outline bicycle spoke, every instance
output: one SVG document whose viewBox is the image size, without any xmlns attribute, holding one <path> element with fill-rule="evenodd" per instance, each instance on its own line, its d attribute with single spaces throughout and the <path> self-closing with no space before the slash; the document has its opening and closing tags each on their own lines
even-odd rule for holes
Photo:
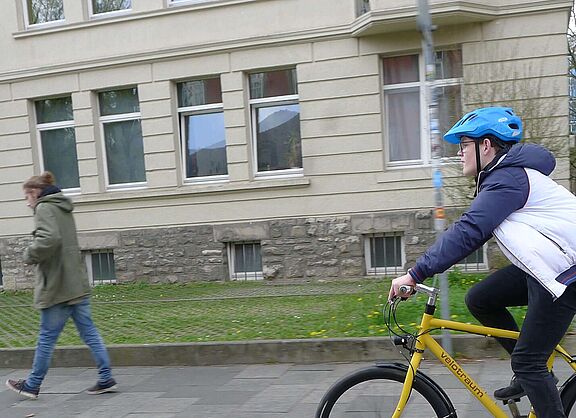
<svg viewBox="0 0 576 418">
<path fill-rule="evenodd" d="M 339 398 L 332 411 L 331 418 L 384 418 L 391 417 L 395 409 L 402 390 L 402 383 L 388 380 L 371 380 L 357 385 L 350 389 Z M 413 391 L 410 397 L 409 401 L 404 410 L 403 417 L 414 418 L 437 417 L 429 403 L 417 391 Z"/>
</svg>

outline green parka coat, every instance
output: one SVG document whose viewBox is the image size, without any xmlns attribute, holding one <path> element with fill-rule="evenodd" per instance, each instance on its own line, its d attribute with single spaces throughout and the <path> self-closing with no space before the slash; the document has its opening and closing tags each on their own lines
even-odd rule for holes
<svg viewBox="0 0 576 418">
<path fill-rule="evenodd" d="M 72 215 L 73 205 L 70 199 L 60 192 L 40 197 L 37 202 L 34 211 L 35 228 L 32 242 L 24 252 L 24 263 L 29 264 L 36 264 L 36 282 L 34 296 L 34 306 L 39 309 L 44 309 L 60 303 L 70 302 L 90 294 L 91 290 L 84 264 L 82 260 L 77 237 L 77 233 L 74 219 Z"/>
</svg>

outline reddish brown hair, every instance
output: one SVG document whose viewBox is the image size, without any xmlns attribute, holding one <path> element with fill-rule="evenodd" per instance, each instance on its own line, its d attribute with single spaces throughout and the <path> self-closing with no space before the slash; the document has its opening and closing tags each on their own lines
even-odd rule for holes
<svg viewBox="0 0 576 418">
<path fill-rule="evenodd" d="M 42 172 L 42 174 L 30 177 L 24 184 L 23 187 L 25 189 L 38 189 L 42 190 L 47 187 L 55 184 L 55 178 L 53 174 L 48 171 Z"/>
</svg>

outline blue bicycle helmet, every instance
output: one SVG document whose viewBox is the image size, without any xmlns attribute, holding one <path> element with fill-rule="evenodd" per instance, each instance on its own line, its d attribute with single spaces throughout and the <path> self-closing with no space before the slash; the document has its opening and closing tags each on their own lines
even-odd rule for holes
<svg viewBox="0 0 576 418">
<path fill-rule="evenodd" d="M 514 112 L 511 108 L 505 107 L 488 107 L 484 108 L 480 108 L 468 113 L 459 120 L 444 136 L 444 140 L 450 143 L 459 144 L 462 136 L 481 139 L 489 134 L 505 142 L 511 142 L 518 143 L 522 138 L 522 121 Z"/>
</svg>

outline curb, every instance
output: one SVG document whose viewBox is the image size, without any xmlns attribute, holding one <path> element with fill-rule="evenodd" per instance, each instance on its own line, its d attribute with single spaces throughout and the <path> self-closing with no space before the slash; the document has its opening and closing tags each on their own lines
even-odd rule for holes
<svg viewBox="0 0 576 418">
<path fill-rule="evenodd" d="M 388 338 L 376 337 L 364 338 L 276 340 L 229 342 L 138 345 L 112 345 L 107 347 L 111 358 L 112 363 L 115 367 L 132 366 L 197 366 L 245 364 L 292 363 L 308 364 L 313 363 L 348 362 L 383 360 L 398 360 L 404 358 Z M 453 350 L 456 356 L 470 358 L 503 357 L 507 355 L 494 339 L 480 336 L 468 335 L 452 335 Z M 52 367 L 93 367 L 94 363 L 87 347 L 83 346 L 56 347 L 52 360 Z M 33 362 L 34 348 L 0 350 L 0 368 L 29 368 Z"/>
<path fill-rule="evenodd" d="M 385 360 L 403 360 L 403 356 L 387 337 L 367 337 L 363 338 L 279 340 L 230 342 L 135 345 L 112 345 L 107 347 L 114 367 L 134 366 L 201 366 L 243 364 L 294 363 L 303 364 L 339 362 L 355 362 Z M 473 335 L 452 335 L 453 352 L 455 357 L 475 359 L 491 357 L 500 358 L 508 358 L 507 354 L 493 338 Z M 93 367 L 94 363 L 87 347 L 83 346 L 56 347 L 52 360 L 51 367 Z M 0 350 L 0 367 L 17 369 L 30 367 L 33 360 L 34 348 Z M 576 347 L 576 335 L 567 335 L 562 345 L 570 352 L 574 352 Z M 441 336 L 434 337 L 441 341 Z"/>
</svg>

